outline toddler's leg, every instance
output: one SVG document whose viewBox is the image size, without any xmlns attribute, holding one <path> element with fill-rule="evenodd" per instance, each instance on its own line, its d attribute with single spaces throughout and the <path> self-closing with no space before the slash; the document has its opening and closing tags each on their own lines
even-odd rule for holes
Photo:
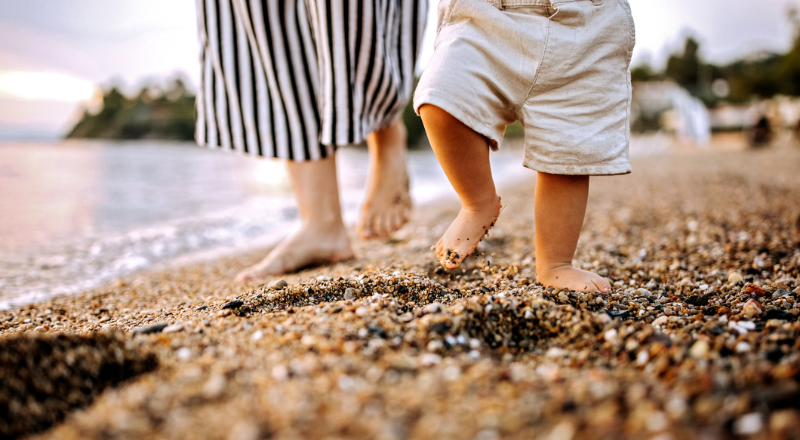
<svg viewBox="0 0 800 440">
<path fill-rule="evenodd" d="M 499 215 L 501 204 L 496 192 L 491 172 L 489 157 L 490 150 L 486 139 L 440 108 L 432 105 L 424 105 L 418 109 L 433 149 L 444 171 L 459 197 L 462 207 L 457 217 L 448 228 L 436 246 L 437 255 L 442 265 L 449 269 L 457 268 L 466 257 L 473 253 L 479 242 L 493 225 Z"/>
<path fill-rule="evenodd" d="M 535 237 L 537 281 L 545 286 L 560 287 L 578 291 L 599 291 L 604 293 L 610 291 L 610 285 L 607 280 L 594 273 L 574 268 L 572 263 L 584 217 L 588 198 L 589 176 L 578 176 L 558 175 L 539 172 L 535 192 Z"/>
</svg>

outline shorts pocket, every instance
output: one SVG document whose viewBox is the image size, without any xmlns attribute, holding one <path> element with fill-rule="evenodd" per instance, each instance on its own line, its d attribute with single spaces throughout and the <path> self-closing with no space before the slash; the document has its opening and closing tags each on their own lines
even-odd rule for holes
<svg viewBox="0 0 800 440">
<path fill-rule="evenodd" d="M 627 0 L 617 0 L 617 3 L 620 7 L 625 19 L 625 21 L 628 25 L 628 55 L 627 59 L 628 67 L 630 67 L 631 57 L 632 59 L 632 54 L 635 44 L 635 26 L 630 6 Z"/>
</svg>

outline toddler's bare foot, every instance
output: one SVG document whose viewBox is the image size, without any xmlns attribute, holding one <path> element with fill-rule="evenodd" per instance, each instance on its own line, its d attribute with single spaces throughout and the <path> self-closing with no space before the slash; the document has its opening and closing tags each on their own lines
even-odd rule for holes
<svg viewBox="0 0 800 440">
<path fill-rule="evenodd" d="M 242 271 L 236 276 L 235 281 L 241 283 L 245 283 L 270 276 L 292 272 L 305 267 L 316 265 L 331 264 L 352 259 L 355 257 L 343 226 L 330 230 L 304 226 L 301 230 L 280 243 L 260 262 Z"/>
<path fill-rule="evenodd" d="M 594 273 L 576 268 L 568 264 L 559 266 L 549 269 L 542 267 L 537 263 L 537 281 L 541 284 L 548 287 L 568 288 L 575 291 L 608 293 L 611 287 L 609 282 L 604 278 Z"/>
<path fill-rule="evenodd" d="M 364 239 L 382 238 L 388 236 L 402 227 L 408 221 L 412 207 L 409 191 L 409 180 L 406 163 L 406 132 L 401 120 L 394 124 L 371 135 L 368 140 L 370 147 L 371 163 L 366 196 L 357 230 L 360 237 Z"/>
<path fill-rule="evenodd" d="M 483 206 L 469 209 L 462 207 L 457 217 L 451 224 L 437 243 L 435 248 L 438 259 L 445 268 L 452 269 L 458 268 L 465 258 L 472 254 L 480 241 L 494 225 L 499 215 L 501 208 L 501 202 L 499 197 L 495 195 L 495 199 Z"/>
</svg>

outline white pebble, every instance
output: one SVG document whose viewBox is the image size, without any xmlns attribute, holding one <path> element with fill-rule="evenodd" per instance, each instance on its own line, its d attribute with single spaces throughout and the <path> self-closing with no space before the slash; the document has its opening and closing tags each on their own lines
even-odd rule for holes
<svg viewBox="0 0 800 440">
<path fill-rule="evenodd" d="M 185 361 L 189 360 L 192 356 L 192 350 L 187 347 L 182 347 L 176 351 L 176 355 L 177 359 L 181 361 Z"/>
<path fill-rule="evenodd" d="M 272 368 L 271 373 L 272 378 L 278 381 L 282 381 L 288 378 L 288 369 L 282 364 L 277 364 Z"/>
<path fill-rule="evenodd" d="M 636 361 L 638 365 L 642 366 L 646 365 L 649 360 L 649 353 L 645 350 L 641 350 L 637 355 Z"/>
<path fill-rule="evenodd" d="M 737 353 L 744 353 L 749 352 L 751 347 L 749 346 L 751 345 L 746 342 L 742 341 L 740 341 L 736 346 L 735 348 Z"/>
<path fill-rule="evenodd" d="M 259 331 L 254 332 L 251 337 L 251 340 L 256 341 L 257 341 L 263 338 L 264 335 L 262 331 L 261 330 L 257 330 Z"/>
<path fill-rule="evenodd" d="M 618 333 L 616 329 L 609 329 L 604 333 L 604 337 L 607 342 L 614 343 L 618 338 Z"/>
<path fill-rule="evenodd" d="M 166 327 L 162 330 L 162 333 L 173 333 L 181 331 L 184 329 L 184 325 L 180 323 L 176 324 L 173 324 Z"/>
<path fill-rule="evenodd" d="M 421 365 L 429 367 L 435 365 L 441 362 L 441 358 L 439 355 L 432 353 L 427 353 L 421 357 Z"/>
<path fill-rule="evenodd" d="M 738 418 L 734 423 L 733 430 L 735 434 L 742 435 L 748 435 L 755 434 L 761 431 L 763 427 L 763 421 L 760 413 L 749 413 Z"/>
</svg>

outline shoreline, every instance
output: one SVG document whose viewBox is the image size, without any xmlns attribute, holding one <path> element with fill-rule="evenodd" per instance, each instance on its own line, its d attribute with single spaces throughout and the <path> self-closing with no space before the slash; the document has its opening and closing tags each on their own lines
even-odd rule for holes
<svg viewBox="0 0 800 440">
<path fill-rule="evenodd" d="M 541 286 L 533 282 L 533 178 L 499 191 L 507 207 L 479 249 L 482 254 L 454 272 L 439 269 L 429 248 L 457 211 L 456 201 L 417 208 L 411 221 L 393 240 L 355 243 L 357 260 L 283 276 L 288 286 L 274 291 L 259 283 L 235 287 L 230 281 L 238 269 L 259 260 L 265 249 L 165 269 L 145 271 L 88 292 L 0 312 L 0 343 L 47 339 L 56 333 L 113 334 L 133 360 L 154 355 L 158 367 L 106 389 L 86 409 L 65 411 L 66 420 L 34 438 L 429 438 L 724 438 L 735 434 L 769 438 L 791 438 L 800 428 L 800 359 L 800 309 L 796 300 L 800 290 L 800 148 L 785 146 L 762 151 L 702 151 L 634 157 L 632 175 L 592 180 L 587 216 L 576 256 L 577 265 L 599 271 L 615 283 L 611 295 L 585 295 Z M 15 415 L 33 420 L 38 413 L 24 404 Z M 150 334 L 141 330 L 158 323 L 170 325 Z M 36 380 L 58 382 L 46 373 Z"/>
</svg>

